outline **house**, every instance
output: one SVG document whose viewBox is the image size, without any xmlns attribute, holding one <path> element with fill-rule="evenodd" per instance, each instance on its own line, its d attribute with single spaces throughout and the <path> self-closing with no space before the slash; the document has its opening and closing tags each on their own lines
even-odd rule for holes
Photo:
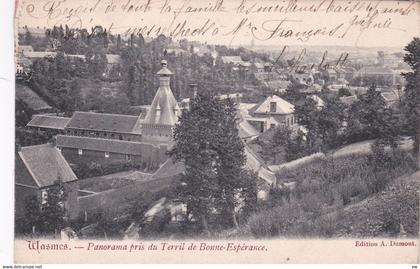
<svg viewBox="0 0 420 269">
<path fill-rule="evenodd" d="M 77 195 L 78 185 L 77 178 L 64 157 L 54 145 L 48 144 L 43 144 L 34 146 L 22 147 L 16 156 L 15 167 L 15 213 L 17 218 L 25 216 L 25 207 L 27 199 L 32 196 L 36 197 L 41 205 L 45 204 L 48 194 L 48 189 L 55 185 L 60 181 L 63 183 L 67 192 L 67 197 L 63 206 L 67 209 L 68 215 L 71 220 L 78 216 L 78 210 Z"/>
<path fill-rule="evenodd" d="M 294 72 L 291 76 L 294 80 L 300 84 L 304 85 L 308 85 L 309 86 L 313 84 L 314 83 L 314 79 L 312 75 L 313 74 L 307 73 L 302 73 Z"/>
<path fill-rule="evenodd" d="M 249 116 L 245 118 L 248 122 L 261 132 L 264 132 L 269 129 L 280 125 L 290 127 L 288 128 L 293 128 L 297 126 L 297 120 L 294 115 L 294 106 L 285 100 L 275 95 L 273 95 L 268 97 L 264 100 L 249 110 Z"/>
<path fill-rule="evenodd" d="M 242 58 L 239 56 L 222 56 L 221 59 L 224 64 L 231 64 L 238 65 L 242 64 Z"/>
<path fill-rule="evenodd" d="M 396 90 L 390 90 L 392 91 L 387 91 L 381 92 L 381 95 L 382 97 L 385 101 L 387 106 L 390 107 L 394 106 L 400 102 L 400 93 Z"/>
<path fill-rule="evenodd" d="M 321 109 L 325 106 L 325 103 L 319 96 L 315 95 L 311 95 L 306 98 L 308 98 L 313 100 L 314 101 L 315 101 L 317 108 L 318 109 L 320 110 Z"/>
<path fill-rule="evenodd" d="M 127 161 L 149 169 L 154 169 L 167 160 L 166 152 L 168 151 L 168 146 L 143 142 L 139 142 L 102 138 L 101 138 L 62 135 L 56 135 L 56 145 L 58 149 L 66 158 L 70 163 L 87 163 L 94 162 L 102 164 L 108 164 Z"/>
<path fill-rule="evenodd" d="M 347 105 L 351 105 L 358 100 L 357 96 L 353 95 L 349 96 L 344 96 L 339 98 L 341 102 Z"/>
<path fill-rule="evenodd" d="M 337 80 L 339 76 L 336 70 L 332 68 L 330 68 L 326 69 L 323 73 L 323 75 L 322 77 L 326 80 L 332 82 L 336 81 Z"/>
<path fill-rule="evenodd" d="M 32 63 L 29 59 L 25 58 L 21 57 L 23 58 L 17 58 L 16 61 L 16 68 L 15 72 L 17 77 L 20 75 L 28 75 L 31 71 L 32 70 L 31 67 Z"/>
<path fill-rule="evenodd" d="M 269 80 L 263 81 L 263 84 L 275 93 L 277 94 L 284 93 L 290 84 L 290 81 L 286 80 L 281 80 L 275 79 L 277 80 Z"/>
</svg>

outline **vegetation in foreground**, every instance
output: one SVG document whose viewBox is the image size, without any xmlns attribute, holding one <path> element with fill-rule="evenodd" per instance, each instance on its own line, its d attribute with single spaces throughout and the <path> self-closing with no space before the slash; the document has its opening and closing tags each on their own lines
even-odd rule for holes
<svg viewBox="0 0 420 269">
<path fill-rule="evenodd" d="M 259 211 L 251 216 L 248 222 L 239 232 L 240 236 L 261 238 L 277 236 L 282 237 L 317 237 L 350 236 L 364 237 L 373 236 L 395 236 L 402 232 L 415 237 L 418 233 L 418 211 L 419 207 L 418 196 L 418 183 L 412 175 L 408 181 L 401 179 L 416 171 L 416 162 L 411 153 L 398 150 L 391 152 L 386 152 L 382 146 L 374 143 L 371 155 L 355 155 L 336 158 L 321 159 L 306 166 L 298 169 L 280 171 L 281 175 L 293 183 L 290 188 L 284 185 L 281 189 L 273 190 L 268 201 L 263 205 Z M 369 213 L 363 212 L 367 210 L 375 211 L 376 215 L 375 225 L 369 226 Z M 357 205 L 369 199 L 375 205 L 368 209 Z M 355 223 L 359 226 L 368 226 L 358 230 L 353 230 Z M 358 218 L 359 214 L 367 218 Z M 360 208 L 353 211 L 349 208 Z"/>
</svg>

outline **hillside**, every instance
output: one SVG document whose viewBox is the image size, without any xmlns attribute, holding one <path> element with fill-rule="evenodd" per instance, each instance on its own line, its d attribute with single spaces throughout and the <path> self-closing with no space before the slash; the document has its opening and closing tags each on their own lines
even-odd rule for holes
<svg viewBox="0 0 420 269">
<path fill-rule="evenodd" d="M 419 193 L 420 171 L 407 176 L 403 176 L 396 179 L 383 191 L 355 204 L 348 206 L 338 213 L 333 213 L 336 224 L 333 236 L 359 237 L 402 236 L 406 235 L 411 236 L 417 235 L 419 230 Z"/>
<path fill-rule="evenodd" d="M 282 176 L 294 185 L 285 184 L 279 189 L 274 189 L 270 192 L 269 199 L 260 205 L 260 209 L 250 217 L 238 234 L 247 237 L 251 236 L 256 238 L 277 237 L 289 237 L 293 238 L 310 237 L 360 237 L 406 236 L 416 236 L 418 232 L 419 188 L 418 184 L 420 174 L 417 170 L 415 160 L 408 151 L 400 150 L 393 153 L 389 151 L 383 155 L 367 154 L 351 154 L 333 158 L 318 158 L 308 163 L 286 169 L 281 171 Z"/>
</svg>

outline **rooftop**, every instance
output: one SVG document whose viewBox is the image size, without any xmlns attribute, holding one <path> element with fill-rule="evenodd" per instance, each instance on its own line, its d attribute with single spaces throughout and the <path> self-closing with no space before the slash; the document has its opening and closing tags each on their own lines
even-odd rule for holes
<svg viewBox="0 0 420 269">
<path fill-rule="evenodd" d="M 52 129 L 63 130 L 69 122 L 72 119 L 70 118 L 53 116 L 45 115 L 34 115 L 32 119 L 26 126 L 29 127 L 47 128 Z"/>
<path fill-rule="evenodd" d="M 75 112 L 73 116 L 65 128 L 72 128 L 88 130 L 101 131 L 106 131 L 120 133 L 131 133 L 139 117 L 135 116 L 118 114 L 94 113 L 95 112 Z"/>
<path fill-rule="evenodd" d="M 294 106 L 285 100 L 275 95 L 274 95 L 267 97 L 261 104 L 257 104 L 255 108 L 251 110 L 254 110 L 254 113 L 267 114 L 267 113 L 274 114 L 290 114 L 294 112 Z M 271 104 L 275 102 L 275 112 L 271 112 Z"/>
<path fill-rule="evenodd" d="M 50 144 L 43 144 L 34 146 L 22 147 L 18 154 L 34 180 L 40 188 L 54 185 L 57 180 L 61 180 L 63 182 L 68 182 L 76 180 L 77 178 L 67 162 L 57 148 Z"/>
</svg>

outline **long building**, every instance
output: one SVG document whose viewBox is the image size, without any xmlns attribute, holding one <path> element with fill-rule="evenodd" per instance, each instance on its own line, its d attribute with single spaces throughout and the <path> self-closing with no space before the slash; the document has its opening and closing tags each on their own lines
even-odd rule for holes
<svg viewBox="0 0 420 269">
<path fill-rule="evenodd" d="M 159 87 L 151 105 L 145 117 L 139 116 L 76 111 L 71 118 L 37 115 L 28 123 L 27 127 L 46 130 L 57 130 L 56 146 L 70 163 L 87 163 L 92 161 L 102 164 L 125 160 L 153 169 L 157 168 L 167 160 L 166 153 L 172 145 L 172 132 L 180 114 L 180 108 L 169 86 L 172 73 L 167 67 L 167 61 L 161 61 L 162 68 L 157 73 L 159 80 Z"/>
</svg>

